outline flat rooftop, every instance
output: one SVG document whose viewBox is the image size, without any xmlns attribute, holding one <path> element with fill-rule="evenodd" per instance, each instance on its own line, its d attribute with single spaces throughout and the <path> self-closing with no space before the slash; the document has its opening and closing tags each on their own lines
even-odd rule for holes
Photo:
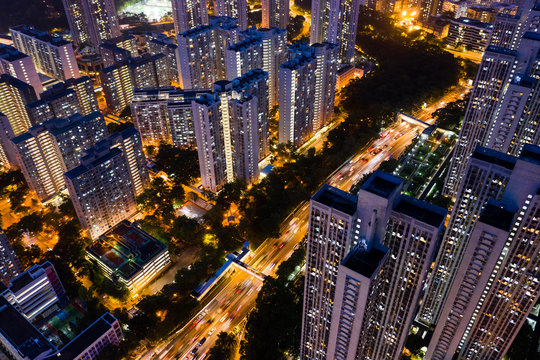
<svg viewBox="0 0 540 360">
<path fill-rule="evenodd" d="M 346 267 L 370 279 L 383 260 L 386 254 L 386 252 L 373 248 L 368 251 L 360 248 L 356 248 L 351 250 L 344 260 L 342 264 Z"/>
<path fill-rule="evenodd" d="M 2 296 L 0 296 L 0 334 L 10 342 L 12 346 L 18 350 L 26 358 L 33 359 L 41 355 L 56 353 L 56 348 L 48 342 L 46 338 L 16 309 Z"/>
<path fill-rule="evenodd" d="M 139 228 L 126 221 L 124 221 L 103 235 L 97 240 L 86 248 L 86 251 L 97 258 L 114 273 L 127 280 L 134 276 L 147 263 L 167 249 L 166 245 L 148 234 Z"/>
<path fill-rule="evenodd" d="M 18 60 L 22 58 L 24 58 L 28 57 L 28 55 L 21 52 L 19 50 L 12 46 L 3 44 L 0 44 L 0 58 L 2 58 L 10 62 Z"/>
<path fill-rule="evenodd" d="M 487 162 L 504 167 L 508 169 L 512 170 L 515 166 L 517 159 L 516 157 L 494 150 L 480 146 L 477 146 L 473 153 L 471 157 L 479 160 Z"/>
<path fill-rule="evenodd" d="M 15 293 L 22 289 L 34 281 L 36 277 L 42 274 L 47 268 L 52 267 L 51 263 L 47 261 L 42 264 L 38 264 L 34 265 L 30 268 L 15 278 L 10 281 L 10 285 L 9 290 Z"/>
<path fill-rule="evenodd" d="M 14 30 L 30 37 L 32 37 L 44 42 L 48 43 L 54 46 L 61 46 L 66 45 L 71 43 L 65 40 L 64 40 L 59 36 L 53 36 L 44 31 L 38 30 L 31 26 L 25 25 L 19 25 L 10 28 L 10 31 Z"/>
<path fill-rule="evenodd" d="M 340 211 L 353 216 L 356 211 L 357 207 L 357 199 L 355 195 L 354 195 L 331 186 L 326 183 L 312 198 L 312 200 Z"/>
<path fill-rule="evenodd" d="M 398 190 L 403 181 L 401 178 L 384 172 L 377 169 L 364 184 L 361 189 L 372 193 L 385 198 L 389 198 L 394 192 Z"/>
<path fill-rule="evenodd" d="M 106 313 L 97 320 L 60 350 L 59 354 L 54 359 L 67 360 L 71 360 L 76 358 L 86 349 L 101 337 L 101 336 L 112 328 L 113 324 L 116 320 L 110 313 Z"/>
<path fill-rule="evenodd" d="M 526 144 L 523 148 L 519 157 L 520 160 L 522 160 L 535 164 L 540 164 L 540 147 L 535 145 L 530 144 Z"/>
<path fill-rule="evenodd" d="M 444 224 L 444 221 L 447 214 L 447 210 L 424 201 L 405 195 L 401 195 L 397 204 L 393 210 L 437 228 Z"/>
<path fill-rule="evenodd" d="M 122 154 L 121 150 L 117 148 L 106 148 L 93 146 L 95 147 L 90 148 L 85 151 L 85 155 L 81 158 L 81 165 L 80 165 L 65 173 L 65 176 L 70 179 L 74 179 L 90 170 L 111 159 Z M 105 143 L 99 143 L 96 145 L 102 145 Z"/>
<path fill-rule="evenodd" d="M 484 208 L 482 212 L 478 221 L 490 225 L 494 227 L 505 231 L 509 231 L 512 227 L 514 216 L 515 214 L 509 210 L 505 208 L 504 204 L 500 202 L 493 199 L 490 199 Z"/>
</svg>

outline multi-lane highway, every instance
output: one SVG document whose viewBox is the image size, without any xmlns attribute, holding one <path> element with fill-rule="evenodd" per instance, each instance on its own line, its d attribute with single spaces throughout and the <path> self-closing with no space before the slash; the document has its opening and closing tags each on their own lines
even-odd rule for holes
<svg viewBox="0 0 540 360">
<path fill-rule="evenodd" d="M 200 360 L 206 357 L 210 348 L 214 345 L 217 335 L 221 331 L 229 332 L 241 325 L 252 308 L 262 284 L 260 280 L 237 268 L 232 274 L 223 279 L 202 300 L 204 307 L 188 324 L 181 329 L 168 341 L 149 353 L 145 354 L 144 358 L 163 359 L 193 359 Z M 391 156 L 397 158 L 405 149 L 420 129 L 405 123 L 400 123 L 385 132 L 384 136 L 369 144 L 358 154 L 344 164 L 326 181 L 336 187 L 347 190 L 365 174 L 373 170 L 383 161 Z M 283 223 L 281 229 L 282 236 L 278 239 L 269 239 L 248 256 L 246 263 L 256 269 L 268 275 L 273 275 L 280 263 L 289 257 L 307 232 L 308 220 L 308 202 L 303 202 Z"/>
</svg>

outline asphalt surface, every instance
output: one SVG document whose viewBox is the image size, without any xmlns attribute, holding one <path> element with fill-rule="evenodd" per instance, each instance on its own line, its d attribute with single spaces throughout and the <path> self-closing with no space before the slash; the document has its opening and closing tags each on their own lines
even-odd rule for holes
<svg viewBox="0 0 540 360">
<path fill-rule="evenodd" d="M 220 331 L 230 332 L 236 328 L 240 331 L 246 316 L 253 309 L 258 292 L 262 285 L 262 281 L 237 268 L 233 273 L 223 278 L 202 300 L 203 308 L 193 319 L 166 342 L 143 355 L 139 359 L 176 359 L 203 360 L 207 355 L 209 350 L 214 344 Z M 390 157 L 397 158 L 421 129 L 403 122 L 386 131 L 383 137 L 376 140 L 343 165 L 328 179 L 327 183 L 347 191 L 364 175 L 376 169 L 380 163 Z M 290 256 L 307 232 L 309 203 L 304 201 L 283 223 L 281 229 L 282 236 L 278 239 L 268 239 L 255 251 L 248 255 L 247 264 L 267 275 L 273 275 L 280 263 Z"/>
</svg>

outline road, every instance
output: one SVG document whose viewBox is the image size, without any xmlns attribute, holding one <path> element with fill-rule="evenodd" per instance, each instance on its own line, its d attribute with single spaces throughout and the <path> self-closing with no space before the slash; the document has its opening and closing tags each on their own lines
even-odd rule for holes
<svg viewBox="0 0 540 360">
<path fill-rule="evenodd" d="M 230 332 L 243 323 L 247 315 L 254 307 L 257 294 L 261 286 L 261 281 L 240 270 L 235 270 L 235 272 L 222 279 L 202 300 L 202 310 L 183 328 L 177 331 L 168 341 L 140 357 L 140 359 L 172 359 L 201 360 L 205 358 L 210 348 L 214 345 L 217 335 L 221 331 Z M 376 169 L 380 163 L 390 157 L 398 158 L 421 129 L 403 122 L 394 125 L 383 133 L 382 137 L 365 146 L 360 152 L 345 163 L 327 179 L 328 183 L 347 192 L 364 175 Z M 307 200 L 299 205 L 283 222 L 280 229 L 281 238 L 277 239 L 268 239 L 255 251 L 250 254 L 245 263 L 268 275 L 273 275 L 281 262 L 289 257 L 307 232 L 309 204 Z M 432 113 L 448 101 L 462 96 L 467 89 L 457 88 L 448 95 L 414 114 L 430 123 Z M 198 343 L 204 338 L 204 343 L 198 347 Z M 191 354 L 197 348 L 195 356 Z"/>
<path fill-rule="evenodd" d="M 295 17 L 299 15 L 304 17 L 305 19 L 302 30 L 298 36 L 297 35 L 296 39 L 299 39 L 303 37 L 310 37 L 310 33 L 311 15 L 309 12 L 303 10 L 294 4 L 294 1 L 291 1 L 289 6 L 290 12 L 290 17 Z"/>
<path fill-rule="evenodd" d="M 262 285 L 261 281 L 241 270 L 236 271 L 222 280 L 203 300 L 204 307 L 185 327 L 181 329 L 167 342 L 156 349 L 152 359 L 205 359 L 208 351 L 214 344 L 217 334 L 221 331 L 229 332 L 242 323 L 254 305 L 258 291 Z M 384 160 L 391 156 L 397 158 L 416 135 L 418 130 L 410 125 L 401 123 L 386 131 L 386 136 L 375 141 L 372 148 L 367 148 L 345 164 L 329 179 L 328 183 L 344 190 L 348 191 L 353 184 L 365 174 L 373 170 Z M 269 239 L 256 250 L 250 254 L 247 264 L 268 275 L 273 275 L 280 262 L 288 258 L 307 232 L 308 222 L 308 202 L 304 202 L 284 221 L 281 230 L 282 236 L 278 239 Z M 204 343 L 198 347 L 198 343 L 204 338 Z M 147 353 L 143 358 L 152 358 Z M 197 348 L 195 356 L 191 354 Z M 380 151 L 377 155 L 373 151 Z"/>
</svg>

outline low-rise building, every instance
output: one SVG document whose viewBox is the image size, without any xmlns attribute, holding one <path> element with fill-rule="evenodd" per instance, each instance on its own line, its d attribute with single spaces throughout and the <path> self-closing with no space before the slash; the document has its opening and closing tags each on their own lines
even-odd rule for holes
<svg viewBox="0 0 540 360">
<path fill-rule="evenodd" d="M 60 309 L 60 306 L 66 301 L 65 291 L 53 265 L 49 261 L 45 263 L 33 266 L 29 269 L 10 281 L 8 288 L 2 292 L 3 297 L 23 314 L 27 319 L 32 320 L 39 318 L 43 318 Z"/>
<path fill-rule="evenodd" d="M 451 21 L 449 26 L 448 35 L 443 41 L 448 45 L 457 48 L 463 45 L 468 50 L 483 52 L 486 48 L 493 28 L 493 24 L 486 23 L 476 20 L 462 17 Z"/>
<path fill-rule="evenodd" d="M 118 321 L 114 316 L 107 312 L 60 350 L 53 358 L 57 360 L 92 360 L 97 359 L 100 352 L 106 347 L 110 345 L 118 346 L 120 341 L 124 337 Z"/>
<path fill-rule="evenodd" d="M 170 259 L 167 246 L 144 231 L 134 224 L 123 220 L 120 224 L 103 235 L 96 241 L 86 248 L 88 258 L 95 261 L 109 279 L 124 284 L 133 293 L 138 292 L 161 273 L 170 263 Z"/>
</svg>

